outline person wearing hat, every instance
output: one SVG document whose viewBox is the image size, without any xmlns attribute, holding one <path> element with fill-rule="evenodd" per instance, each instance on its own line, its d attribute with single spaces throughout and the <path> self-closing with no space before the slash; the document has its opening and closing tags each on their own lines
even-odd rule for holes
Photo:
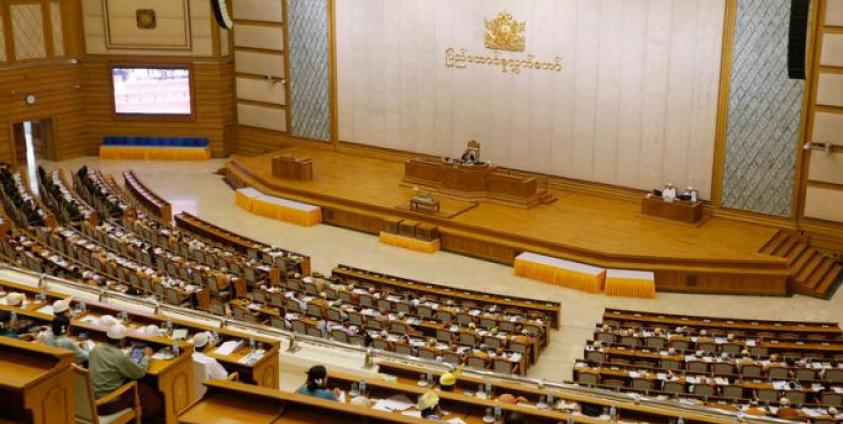
<svg viewBox="0 0 843 424">
<path fill-rule="evenodd" d="M 128 331 L 122 324 L 114 324 L 107 329 L 107 341 L 96 345 L 89 354 L 89 369 L 95 396 L 98 400 L 122 386 L 128 379 L 139 380 L 146 376 L 152 351 L 149 347 L 144 348 L 144 355 L 140 361 L 136 362 L 120 348 L 126 345 L 126 339 Z M 147 383 L 138 380 L 137 387 L 142 409 L 142 418 L 147 419 L 159 416 L 163 411 L 163 400 L 159 392 Z M 102 415 L 110 415 L 133 406 L 133 399 L 132 392 L 127 392 L 119 398 L 98 407 L 98 413 Z"/>
<path fill-rule="evenodd" d="M 457 379 L 454 373 L 448 372 L 450 373 L 445 373 L 440 376 L 439 381 L 440 390 L 447 392 L 453 392 L 456 384 Z"/>
<path fill-rule="evenodd" d="M 800 412 L 790 406 L 790 401 L 787 397 L 782 397 L 779 401 L 780 407 L 778 408 L 777 415 L 780 418 L 790 420 L 800 419 Z"/>
<path fill-rule="evenodd" d="M 21 293 L 14 292 L 8 294 L 6 298 L 7 304 L 8 306 L 17 307 L 22 307 L 26 300 L 25 294 Z"/>
<path fill-rule="evenodd" d="M 307 380 L 305 384 L 298 389 L 296 393 L 315 397 L 328 400 L 337 400 L 338 396 L 338 390 L 331 390 L 327 388 L 327 371 L 325 367 L 321 365 L 317 365 L 310 368 L 307 373 Z"/>
<path fill-rule="evenodd" d="M 51 330 L 47 331 L 42 341 L 43 344 L 72 351 L 74 354 L 74 361 L 79 364 L 84 364 L 88 359 L 88 353 L 84 350 L 74 341 L 67 337 L 67 331 L 70 325 L 70 319 L 66 313 L 60 313 L 55 315 L 51 323 Z"/>
<path fill-rule="evenodd" d="M 60 315 L 64 316 L 68 316 L 71 302 L 73 298 L 66 298 L 64 299 L 56 300 L 53 304 L 53 313 L 55 317 Z"/>
<path fill-rule="evenodd" d="M 194 363 L 202 364 L 205 370 L 205 376 L 197 375 L 193 377 L 203 380 L 222 380 L 228 378 L 228 372 L 217 360 L 204 354 L 203 351 L 211 339 L 211 335 L 207 332 L 199 332 L 191 339 L 194 346 L 194 351 L 192 355 L 192 359 Z"/>
<path fill-rule="evenodd" d="M 439 407 L 439 397 L 434 391 L 427 391 L 418 398 L 417 407 L 421 414 L 421 418 L 432 420 L 441 420 L 441 411 Z"/>
</svg>

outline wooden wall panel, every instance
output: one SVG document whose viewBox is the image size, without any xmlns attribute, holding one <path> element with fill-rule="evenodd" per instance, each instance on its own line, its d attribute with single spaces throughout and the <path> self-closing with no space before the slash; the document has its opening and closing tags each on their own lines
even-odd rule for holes
<svg viewBox="0 0 843 424">
<path fill-rule="evenodd" d="M 843 0 L 828 0 L 826 8 L 826 15 L 824 21 L 825 25 L 830 26 L 843 26 Z"/>
<path fill-rule="evenodd" d="M 234 124 L 233 94 L 234 90 L 233 67 L 230 61 L 215 63 L 198 62 L 192 65 L 194 90 L 195 120 L 159 119 L 154 120 L 120 117 L 116 117 L 113 112 L 109 65 L 108 61 L 97 61 L 82 64 L 82 71 L 85 95 L 86 115 L 94 152 L 104 136 L 151 136 L 174 137 L 207 137 L 214 157 L 222 157 L 231 149 L 226 140 L 226 127 Z"/>
<path fill-rule="evenodd" d="M 843 186 L 843 153 L 828 153 L 815 150 L 811 152 L 810 159 L 811 164 L 809 172 L 809 180 L 818 182 L 822 182 L 836 184 Z M 839 208 L 843 211 L 843 207 Z"/>
<path fill-rule="evenodd" d="M 92 152 L 91 144 L 85 133 L 85 115 L 79 112 L 84 108 L 82 100 L 82 91 L 79 84 L 80 78 L 79 67 L 72 64 L 62 64 L 15 68 L 0 69 L 0 161 L 11 162 L 13 155 L 13 147 L 12 124 L 26 120 L 53 119 L 55 159 L 60 160 Z M 29 93 L 35 94 L 37 99 L 36 104 L 29 107 L 24 101 L 24 96 Z"/>
<path fill-rule="evenodd" d="M 813 186 L 808 186 L 807 189 L 805 209 L 804 213 L 806 217 L 820 219 L 830 221 L 843 222 L 843 208 L 840 207 L 843 205 L 843 191 L 836 187 L 829 187 L 829 188 Z"/>
</svg>

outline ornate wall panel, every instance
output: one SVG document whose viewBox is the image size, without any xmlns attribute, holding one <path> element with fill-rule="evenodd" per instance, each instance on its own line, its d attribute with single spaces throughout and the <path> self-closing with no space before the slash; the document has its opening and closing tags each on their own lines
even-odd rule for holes
<svg viewBox="0 0 843 424">
<path fill-rule="evenodd" d="M 17 60 L 39 59 L 46 58 L 46 42 L 44 36 L 44 32 L 42 8 L 41 4 L 14 4 L 10 6 L 10 15 L 12 23 L 12 33 L 14 37 L 15 55 Z"/>
<path fill-rule="evenodd" d="M 54 1 L 50 3 L 50 17 L 52 30 L 53 52 L 53 56 L 64 56 L 65 52 L 64 47 L 64 39 L 62 18 L 61 11 L 61 6 L 59 2 Z"/>
<path fill-rule="evenodd" d="M 725 162 L 724 168 L 722 205 L 726 207 L 782 216 L 789 216 L 791 209 L 804 88 L 803 81 L 787 79 L 787 54 L 790 0 L 739 0 L 734 38 Z"/>
<path fill-rule="evenodd" d="M 291 134 L 300 137 L 328 141 L 330 140 L 331 117 L 329 89 L 329 40 L 328 7 L 327 0 L 287 0 L 289 57 L 290 73 L 289 78 L 291 97 Z"/>
<path fill-rule="evenodd" d="M 214 20 L 210 2 L 206 0 L 81 0 L 82 5 L 86 53 L 100 55 L 112 54 L 146 56 L 200 56 L 204 57 L 213 55 L 212 25 L 216 25 Z M 138 10 L 153 10 L 155 14 L 155 28 L 142 29 L 138 27 Z"/>
</svg>

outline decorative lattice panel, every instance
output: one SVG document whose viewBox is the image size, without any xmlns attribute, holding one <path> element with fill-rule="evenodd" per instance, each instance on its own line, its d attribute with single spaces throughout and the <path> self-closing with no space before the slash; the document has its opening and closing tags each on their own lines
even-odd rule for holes
<svg viewBox="0 0 843 424">
<path fill-rule="evenodd" d="M 738 9 L 733 49 L 732 70 L 722 204 L 727 207 L 783 216 L 790 215 L 804 85 L 802 81 L 787 79 L 787 52 L 790 0 L 740 0 Z"/>
<path fill-rule="evenodd" d="M 10 7 L 10 11 L 12 26 L 12 31 L 14 38 L 15 54 L 16 60 L 37 59 L 46 57 L 46 46 L 44 35 L 42 9 L 40 4 L 17 4 Z"/>
<path fill-rule="evenodd" d="M 63 28 L 60 3 L 56 1 L 50 3 L 50 13 L 52 28 L 52 34 L 54 50 L 54 56 L 64 56 L 65 52 L 64 45 Z"/>
<path fill-rule="evenodd" d="M 295 136 L 326 141 L 330 140 L 331 117 L 329 96 L 328 7 L 326 0 L 287 0 L 288 35 L 290 76 L 289 74 L 291 115 L 291 133 Z"/>
</svg>

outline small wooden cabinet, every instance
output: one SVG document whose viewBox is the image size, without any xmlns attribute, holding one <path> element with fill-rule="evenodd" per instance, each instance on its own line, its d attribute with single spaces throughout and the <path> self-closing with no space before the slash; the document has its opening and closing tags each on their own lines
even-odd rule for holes
<svg viewBox="0 0 843 424">
<path fill-rule="evenodd" d="M 272 173 L 274 177 L 285 179 L 300 181 L 309 181 L 313 179 L 313 167 L 311 158 L 289 154 L 281 154 L 272 157 Z"/>
</svg>

